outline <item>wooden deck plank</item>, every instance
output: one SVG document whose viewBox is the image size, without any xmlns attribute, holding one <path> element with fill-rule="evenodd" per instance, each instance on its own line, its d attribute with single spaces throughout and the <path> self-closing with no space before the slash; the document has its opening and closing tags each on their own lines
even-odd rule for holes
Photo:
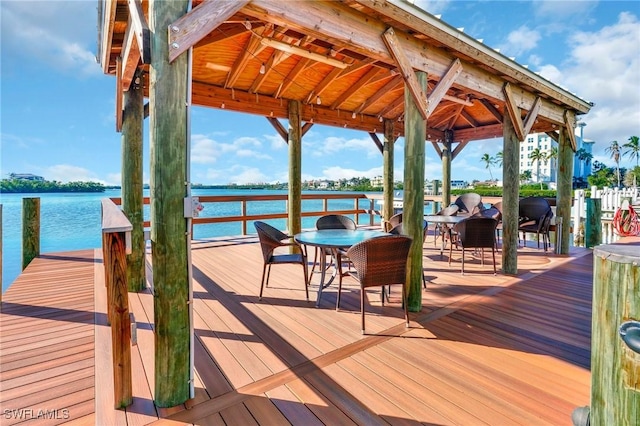
<svg viewBox="0 0 640 426">
<path fill-rule="evenodd" d="M 423 294 L 423 310 L 411 315 L 412 328 L 404 328 L 398 288 L 393 289 L 391 302 L 381 306 L 379 291 L 367 293 L 367 336 L 360 335 L 359 292 L 356 281 L 344 278 L 343 306 L 335 311 L 336 285 L 327 288 L 319 309 L 314 306 L 317 276 L 310 289 L 311 302 L 305 302 L 299 266 L 278 264 L 272 271 L 271 284 L 260 302 L 257 298 L 262 262 L 255 237 L 224 238 L 194 244 L 195 398 L 179 408 L 156 410 L 153 404 L 153 296 L 147 291 L 130 295 L 130 308 L 136 318 L 138 345 L 133 347 L 134 381 L 134 404 L 126 410 L 115 410 L 112 405 L 110 331 L 104 324 L 104 282 L 99 250 L 51 255 L 34 263 L 34 271 L 20 277 L 25 283 L 5 293 L 0 323 L 2 393 L 0 402 L 35 407 L 49 401 L 70 406 L 69 424 L 286 424 L 570 424 L 571 409 L 589 404 L 590 388 L 589 362 L 592 264 L 591 254 L 578 250 L 570 258 L 528 248 L 519 253 L 519 274 L 515 276 L 493 275 L 489 264 L 470 263 L 462 277 L 455 252 L 451 267 L 438 251 L 425 244 L 425 275 L 431 280 Z M 59 392 L 53 397 L 34 394 L 27 385 Z M 53 268 L 54 285 L 47 282 L 46 273 Z M 85 400 L 91 388 L 94 394 L 89 402 Z M 36 330 L 24 332 L 25 323 Z M 38 377 L 38 367 L 48 370 Z"/>
</svg>

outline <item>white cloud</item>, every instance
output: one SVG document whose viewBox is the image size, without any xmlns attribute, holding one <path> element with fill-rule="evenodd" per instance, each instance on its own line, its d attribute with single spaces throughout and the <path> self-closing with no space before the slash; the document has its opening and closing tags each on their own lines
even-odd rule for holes
<svg viewBox="0 0 640 426">
<path fill-rule="evenodd" d="M 521 27 L 509 33 L 507 37 L 507 42 L 497 47 L 506 55 L 511 56 L 519 56 L 537 47 L 537 45 L 541 38 L 540 33 L 536 30 L 529 29 L 526 25 Z"/>
<path fill-rule="evenodd" d="M 85 168 L 67 164 L 58 164 L 60 165 L 55 165 L 45 168 L 43 173 L 48 181 L 59 181 L 63 183 L 78 181 L 89 181 L 98 182 L 104 184 L 112 184 L 98 178 L 95 173 Z"/>
</svg>

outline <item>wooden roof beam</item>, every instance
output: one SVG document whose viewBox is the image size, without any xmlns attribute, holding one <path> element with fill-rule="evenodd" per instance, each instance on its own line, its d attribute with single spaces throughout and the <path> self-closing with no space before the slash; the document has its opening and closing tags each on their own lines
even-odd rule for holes
<svg viewBox="0 0 640 426">
<path fill-rule="evenodd" d="M 503 88 L 506 104 L 506 109 L 513 124 L 514 130 L 517 137 L 519 141 L 523 141 L 526 137 L 526 133 L 524 131 L 524 127 L 521 114 L 520 109 L 517 105 L 512 92 L 510 83 L 505 83 Z"/>
<path fill-rule="evenodd" d="M 310 59 L 306 58 L 300 58 L 300 59 L 293 69 L 287 75 L 274 95 L 274 98 L 281 98 L 286 91 L 296 80 L 299 74 L 301 73 L 312 63 Z"/>
<path fill-rule="evenodd" d="M 360 113 L 368 108 L 379 100 L 385 95 L 389 93 L 390 91 L 401 88 L 402 83 L 403 85 L 403 80 L 401 75 L 397 75 L 374 94 L 367 99 L 361 106 L 354 111 L 356 114 Z"/>
<path fill-rule="evenodd" d="M 374 76 L 379 73 L 380 70 L 376 67 L 372 67 L 368 72 L 339 96 L 330 107 L 332 109 L 337 109 L 353 95 L 363 87 L 370 83 Z"/>
<path fill-rule="evenodd" d="M 389 52 L 401 70 L 401 74 L 410 93 L 423 119 L 427 120 L 428 116 L 427 109 L 428 111 L 427 96 L 421 88 L 412 66 L 406 56 L 395 34 L 394 28 L 388 28 L 382 35 L 383 40 Z"/>
<path fill-rule="evenodd" d="M 243 13 L 255 18 L 288 26 L 306 34 L 310 34 L 329 43 L 346 46 L 350 50 L 388 64 L 395 64 L 395 60 L 390 54 L 381 36 L 388 28 L 387 24 L 370 18 L 350 7 L 336 2 L 290 2 L 275 0 L 253 0 L 243 8 Z M 412 68 L 426 72 L 430 75 L 443 75 L 455 57 L 447 51 L 431 46 L 425 41 L 408 34 L 396 30 L 395 34 Z M 502 90 L 504 79 L 470 63 L 466 63 L 455 85 L 465 91 L 476 92 L 480 86 L 485 97 L 502 100 L 504 96 Z M 550 121 L 563 125 L 564 107 L 543 99 L 539 115 Z M 525 91 L 515 94 L 515 100 L 520 107 L 533 105 L 535 95 Z M 580 112 L 588 110 L 588 104 L 577 99 L 576 107 Z M 381 8 L 389 2 L 380 3 Z"/>
<path fill-rule="evenodd" d="M 564 116 L 564 122 L 567 129 L 567 134 L 568 134 L 571 146 L 574 152 L 577 150 L 577 143 L 575 133 L 576 121 L 576 117 L 574 113 L 566 109 Z"/>
<path fill-rule="evenodd" d="M 539 109 L 540 109 L 541 98 L 537 97 L 534 102 L 533 106 L 529 111 L 526 116 L 523 124 L 524 128 L 524 134 L 527 135 L 531 132 L 531 130 L 537 119 Z"/>
<path fill-rule="evenodd" d="M 145 17 L 140 0 L 128 0 L 129 16 L 128 29 L 133 27 L 138 49 L 139 49 L 140 58 L 143 64 L 151 64 L 151 45 L 150 30 Z"/>
<path fill-rule="evenodd" d="M 427 99 L 427 117 L 431 115 L 454 82 L 462 70 L 462 65 L 459 59 L 455 59 L 445 74 L 440 79 Z"/>
<path fill-rule="evenodd" d="M 227 77 L 225 84 L 227 88 L 234 86 L 243 71 L 246 67 L 249 61 L 257 57 L 260 52 L 267 47 L 261 43 L 262 35 L 255 32 L 252 32 L 247 44 L 240 55 L 236 59 Z M 264 27 L 261 32 L 264 33 L 271 30 L 273 26 Z"/>
<path fill-rule="evenodd" d="M 219 27 L 218 27 L 199 41 L 192 47 L 197 48 L 202 47 L 222 41 L 228 40 L 238 36 L 245 33 L 248 30 L 242 25 L 238 24 L 233 26 L 232 28 L 223 30 Z M 252 28 L 255 30 L 263 27 L 263 25 L 256 25 Z"/>
<path fill-rule="evenodd" d="M 503 121 L 503 115 L 492 103 L 485 99 L 479 99 L 481 104 L 485 107 L 485 109 L 500 123 L 504 122 Z"/>
<path fill-rule="evenodd" d="M 134 34 L 133 26 L 129 23 L 125 35 L 121 60 L 119 64 L 121 75 L 119 82 L 121 91 L 128 91 L 141 59 L 141 51 L 138 47 L 138 39 Z"/>
<path fill-rule="evenodd" d="M 173 62 L 179 55 L 188 50 L 250 2 L 247 0 L 235 0 L 233 1 L 205 1 L 200 4 L 168 26 L 169 36 L 168 40 L 169 46 L 169 62 Z"/>
</svg>

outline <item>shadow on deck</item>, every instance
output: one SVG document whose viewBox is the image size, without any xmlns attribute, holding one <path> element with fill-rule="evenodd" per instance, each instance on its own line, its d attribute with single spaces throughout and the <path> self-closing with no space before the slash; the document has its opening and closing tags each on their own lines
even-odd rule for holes
<svg viewBox="0 0 640 426">
<path fill-rule="evenodd" d="M 477 259 L 466 262 L 466 275 L 459 275 L 459 253 L 455 253 L 451 268 L 429 240 L 424 247 L 425 274 L 431 282 L 423 293 L 423 311 L 411 314 L 411 328 L 404 327 L 399 288 L 393 288 L 390 302 L 381 307 L 379 292 L 367 292 L 367 333 L 361 336 L 359 320 L 359 293 L 354 280 L 345 277 L 341 311 L 335 311 L 336 286 L 326 288 L 319 309 L 314 307 L 318 277 L 312 277 L 312 302 L 305 302 L 299 265 L 276 265 L 262 301 L 257 298 L 262 267 L 261 253 L 254 236 L 193 242 L 195 357 L 195 397 L 182 406 L 157 410 L 154 404 L 153 296 L 148 292 L 130 294 L 130 308 L 135 314 L 139 340 L 133 351 L 134 404 L 124 410 L 113 410 L 110 333 L 104 321 L 104 282 L 99 250 L 49 255 L 36 259 L 4 295 L 2 305 L 1 405 L 12 414 L 4 417 L 1 424 L 14 424 L 41 410 L 55 410 L 59 423 L 68 420 L 90 424 L 164 423 L 170 421 L 201 424 L 569 424 L 573 408 L 590 404 L 590 347 L 592 252 L 575 248 L 570 258 L 527 248 L 520 251 L 518 276 L 493 275 L 490 263 L 482 267 Z"/>
</svg>

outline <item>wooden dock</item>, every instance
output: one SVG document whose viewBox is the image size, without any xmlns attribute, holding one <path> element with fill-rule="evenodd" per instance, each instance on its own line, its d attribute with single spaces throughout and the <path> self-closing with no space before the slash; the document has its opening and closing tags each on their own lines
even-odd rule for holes
<svg viewBox="0 0 640 426">
<path fill-rule="evenodd" d="M 305 302 L 300 266 L 276 265 L 262 301 L 257 296 L 262 268 L 261 252 L 254 235 L 193 242 L 195 357 L 195 397 L 182 406 L 159 410 L 154 406 L 153 297 L 149 291 L 129 295 L 137 326 L 137 345 L 133 347 L 133 404 L 125 410 L 114 410 L 109 328 L 106 324 L 103 267 L 98 250 L 43 255 L 35 260 L 4 295 L 0 320 L 0 402 L 3 409 L 2 426 L 35 419 L 41 424 L 236 424 L 537 424 L 570 425 L 573 408 L 590 404 L 590 345 L 592 258 L 589 250 L 574 249 L 570 258 L 531 248 L 520 249 L 518 276 L 493 275 L 490 263 L 465 262 L 466 275 L 459 275 L 460 254 L 455 252 L 451 268 L 428 239 L 424 246 L 425 274 L 430 282 L 423 294 L 423 311 L 411 314 L 411 328 L 404 327 L 399 288 L 392 291 L 391 302 L 381 306 L 379 292 L 367 293 L 367 335 L 361 335 L 359 324 L 359 296 L 355 281 L 345 277 L 341 311 L 335 311 L 335 285 L 325 289 L 320 307 L 314 308 L 318 277 L 312 277 L 312 302 Z"/>
</svg>

